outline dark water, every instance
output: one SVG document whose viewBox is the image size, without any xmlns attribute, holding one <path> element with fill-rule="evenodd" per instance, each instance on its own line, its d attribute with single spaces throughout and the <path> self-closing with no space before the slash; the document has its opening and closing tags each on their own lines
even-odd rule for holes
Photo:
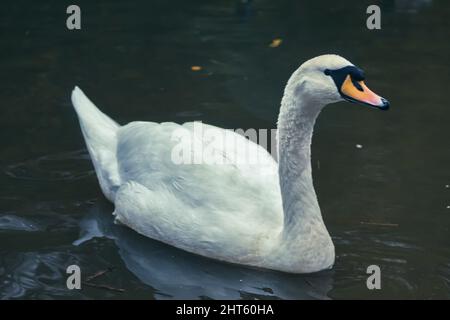
<svg viewBox="0 0 450 320">
<path fill-rule="evenodd" d="M 70 32 L 65 27 L 67 1 L 10 1 L 0 4 L 0 130 L 1 134 L 0 211 L 0 298 L 132 298 L 155 299 L 180 298 L 314 299 L 371 298 L 450 298 L 450 191 L 449 106 L 450 4 L 446 1 L 268 1 L 133 1 L 77 1 L 82 10 L 82 30 Z M 337 259 L 333 270 L 311 275 L 290 275 L 241 267 L 201 258 L 144 238 L 130 230 L 112 224 L 112 207 L 101 194 L 69 98 L 72 87 L 77 84 L 108 114 L 121 123 L 134 120 L 173 121 L 180 122 L 198 120 L 229 128 L 274 128 L 283 86 L 290 74 L 302 61 L 317 55 L 332 52 L 339 53 L 365 69 L 370 87 L 392 101 L 390 112 L 378 112 L 344 103 L 325 109 L 318 121 L 313 146 L 314 179 L 324 218 L 336 245 Z M 94 281 L 122 291 L 85 286 L 79 291 L 66 289 L 66 266 L 80 264 L 84 277 L 106 269 L 112 270 Z M 373 2 L 382 6 L 382 31 L 368 31 L 365 26 L 365 8 Z M 382 274 L 382 290 L 370 291 L 366 288 L 366 267 L 373 264 L 380 265 Z M 269 44 L 275 38 L 284 39 L 279 47 L 270 49 Z M 191 72 L 191 65 L 203 66 L 200 72 Z M 77 246 L 72 243 L 81 237 L 87 240 Z"/>
</svg>

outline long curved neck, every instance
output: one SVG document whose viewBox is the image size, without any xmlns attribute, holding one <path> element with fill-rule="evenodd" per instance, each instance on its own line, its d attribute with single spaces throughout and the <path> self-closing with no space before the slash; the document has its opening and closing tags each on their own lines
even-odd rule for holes
<svg viewBox="0 0 450 320">
<path fill-rule="evenodd" d="M 283 97 L 278 122 L 278 153 L 280 186 L 284 213 L 284 223 L 283 236 L 297 239 L 305 236 L 314 229 L 328 236 L 321 214 L 313 184 L 311 164 L 311 145 L 314 125 L 322 107 L 316 102 L 294 91 L 288 83 Z"/>
<path fill-rule="evenodd" d="M 278 161 L 279 179 L 284 217 L 284 224 L 283 229 L 279 234 L 279 239 L 270 256 L 271 261 L 280 269 L 290 272 L 302 273 L 318 271 L 330 267 L 334 262 L 335 255 L 332 240 L 324 224 L 313 184 L 311 164 L 311 146 L 314 124 L 323 106 L 306 92 L 304 87 L 299 82 L 299 70 L 290 79 L 284 93 L 278 120 Z"/>
</svg>

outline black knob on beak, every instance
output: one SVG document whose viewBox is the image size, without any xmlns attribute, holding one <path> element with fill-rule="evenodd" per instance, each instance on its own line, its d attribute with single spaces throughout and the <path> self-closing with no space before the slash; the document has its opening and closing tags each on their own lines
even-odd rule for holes
<svg viewBox="0 0 450 320">
<path fill-rule="evenodd" d="M 390 106 L 390 104 L 388 100 L 384 98 L 381 98 L 381 100 L 382 104 L 379 107 L 379 109 L 384 110 L 388 110 Z"/>
</svg>

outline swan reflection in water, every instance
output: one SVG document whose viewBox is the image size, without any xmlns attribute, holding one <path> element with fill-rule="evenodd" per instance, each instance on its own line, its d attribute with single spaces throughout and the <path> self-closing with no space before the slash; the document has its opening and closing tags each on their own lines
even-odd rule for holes
<svg viewBox="0 0 450 320">
<path fill-rule="evenodd" d="M 225 299 L 328 299 L 327 294 L 332 288 L 334 271 L 330 270 L 308 275 L 292 275 L 279 272 L 257 269 L 216 261 L 186 252 L 145 237 L 124 226 L 114 224 L 110 206 L 103 201 L 99 201 L 92 207 L 90 211 L 80 222 L 80 238 L 73 243 L 78 246 L 96 237 L 105 237 L 114 241 L 118 249 L 119 254 L 127 268 L 131 272 L 144 283 L 156 290 L 155 298 L 160 299 L 200 299 L 204 298 Z"/>
</svg>

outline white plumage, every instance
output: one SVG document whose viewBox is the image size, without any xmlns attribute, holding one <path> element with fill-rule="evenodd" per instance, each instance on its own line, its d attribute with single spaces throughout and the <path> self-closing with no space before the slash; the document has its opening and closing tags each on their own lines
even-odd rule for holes
<svg viewBox="0 0 450 320">
<path fill-rule="evenodd" d="M 312 182 L 310 159 L 310 145 L 315 119 L 326 104 L 342 100 L 332 80 L 322 73 L 325 68 L 341 68 L 352 64 L 339 56 L 326 55 L 307 61 L 293 74 L 286 87 L 278 121 L 278 134 L 279 164 L 263 148 L 236 133 L 232 133 L 239 146 L 258 158 L 257 163 L 242 163 L 243 156 L 235 146 L 227 144 L 214 146 L 217 155 L 223 157 L 225 164 L 178 164 L 173 161 L 172 151 L 181 143 L 173 138 L 175 130 L 194 133 L 194 123 L 178 124 L 174 123 L 133 122 L 120 126 L 96 108 L 77 86 L 72 93 L 72 101 L 78 115 L 82 131 L 103 192 L 107 198 L 115 204 L 114 214 L 117 221 L 128 226 L 146 236 L 194 253 L 219 260 L 296 273 L 312 272 L 331 267 L 334 262 L 334 246 L 323 222 Z M 203 129 L 225 130 L 210 125 L 195 123 Z M 199 144 L 208 144 L 203 136 L 195 136 Z"/>
</svg>

